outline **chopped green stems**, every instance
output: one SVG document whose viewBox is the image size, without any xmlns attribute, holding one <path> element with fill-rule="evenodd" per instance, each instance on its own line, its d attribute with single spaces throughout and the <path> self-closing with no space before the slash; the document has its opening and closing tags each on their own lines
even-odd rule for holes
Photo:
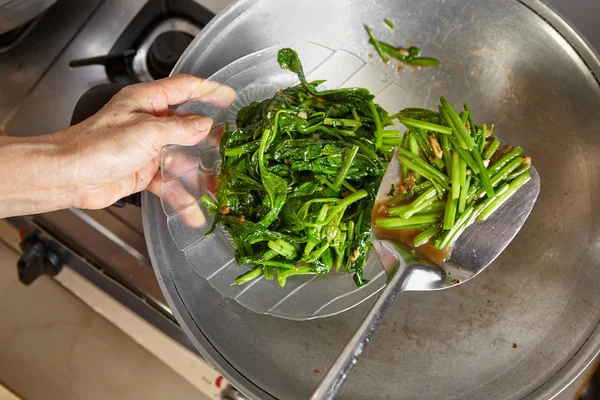
<svg viewBox="0 0 600 400">
<path fill-rule="evenodd" d="M 443 198 L 445 190 L 440 187 L 435 181 L 431 181 L 432 185 L 436 191 L 437 194 L 439 199 Z"/>
<path fill-rule="evenodd" d="M 525 162 L 520 156 L 523 152 L 520 147 L 510 150 L 489 168 L 484 167 L 484 160 L 490 160 L 501 147 L 500 142 L 493 138 L 493 124 L 489 132 L 486 124 L 476 127 L 469 106 L 465 103 L 465 111 L 459 115 L 451 104 L 442 97 L 438 113 L 419 109 L 403 110 L 387 118 L 386 124 L 395 118 L 409 128 L 398 149 L 399 160 L 404 170 L 412 170 L 426 180 L 388 203 L 387 218 L 376 218 L 375 227 L 382 229 L 423 229 L 413 240 L 413 248 L 431 242 L 438 248 L 450 247 L 477 218 L 486 219 L 531 178 L 529 174 L 530 161 Z M 428 147 L 421 144 L 420 138 L 429 139 L 428 134 L 434 135 L 438 143 L 427 141 Z M 434 150 L 430 143 L 436 145 L 436 154 L 440 157 L 438 144 L 442 151 L 441 159 L 429 156 Z M 486 138 L 490 133 L 492 137 L 486 150 Z M 434 159 L 441 162 L 439 166 L 434 165 Z M 411 199 L 415 199 L 407 204 L 400 203 Z"/>
<path fill-rule="evenodd" d="M 453 128 L 453 136 L 457 144 L 455 147 L 463 149 L 467 149 L 467 146 L 463 139 L 460 135 L 457 130 Z M 440 110 L 440 114 L 449 126 L 453 127 L 453 124 L 448 114 L 443 107 Z"/>
<path fill-rule="evenodd" d="M 447 199 L 443 222 L 443 229 L 446 230 L 451 229 L 454 225 L 456 214 L 457 209 L 458 201 L 457 199 L 453 199 L 450 194 Z"/>
<path fill-rule="evenodd" d="M 410 151 L 409 146 L 410 131 L 408 131 L 403 135 L 402 140 L 400 147 Z M 401 182 L 405 181 L 408 175 L 409 170 L 407 166 L 403 165 L 402 164 L 400 169 L 401 177 Z"/>
<path fill-rule="evenodd" d="M 319 221 L 315 223 L 306 223 L 306 226 L 311 227 L 320 227 L 329 224 L 337 215 L 339 213 L 343 211 L 351 204 L 359 200 L 368 196 L 367 190 L 362 189 L 351 194 L 342 200 L 340 200 L 338 204 L 331 208 L 331 212 L 323 221 Z"/>
<path fill-rule="evenodd" d="M 490 205 L 497 197 L 501 195 L 507 191 L 509 186 L 508 183 L 504 183 L 503 185 L 498 188 L 494 197 L 487 198 L 477 205 L 475 209 L 475 214 L 474 212 L 475 217 L 478 217 L 480 213 Z"/>
<path fill-rule="evenodd" d="M 235 279 L 234 283 L 237 285 L 241 285 L 259 277 L 262 273 L 262 267 L 258 266 L 240 275 Z"/>
<path fill-rule="evenodd" d="M 432 187 L 427 190 L 419 195 L 411 204 L 415 207 L 417 207 L 431 199 L 435 199 L 437 193 L 436 192 L 435 188 Z M 393 202 L 389 203 L 392 204 Z"/>
<path fill-rule="evenodd" d="M 439 244 L 438 243 L 439 248 L 449 247 L 460 235 L 469 224 L 470 218 L 475 209 L 471 206 L 457 219 L 453 227 L 449 230 L 444 233 Z"/>
<path fill-rule="evenodd" d="M 354 119 L 354 120 L 359 121 L 360 121 L 360 117 L 359 117 L 355 108 L 352 108 L 351 111 L 352 115 Z"/>
<path fill-rule="evenodd" d="M 253 263 L 261 265 L 270 266 L 289 269 L 295 269 L 296 265 L 293 264 L 276 261 L 267 260 L 263 260 L 261 261 L 254 261 Z"/>
<path fill-rule="evenodd" d="M 296 250 L 292 245 L 281 239 L 276 239 L 278 240 L 268 242 L 268 247 L 273 251 L 287 258 L 291 258 L 296 256 Z"/>
<path fill-rule="evenodd" d="M 274 278 L 274 267 L 263 267 L 263 274 L 266 280 L 273 280 Z"/>
<path fill-rule="evenodd" d="M 491 143 L 488 148 L 483 154 L 483 159 L 486 160 L 490 160 L 491 158 L 495 153 L 499 147 L 500 146 L 500 142 L 498 140 L 494 139 Z"/>
<path fill-rule="evenodd" d="M 378 42 L 379 46 L 384 53 L 400 61 L 404 62 L 409 59 L 409 55 L 402 55 L 397 48 L 389 44 L 382 42 Z M 375 46 L 374 42 L 371 38 L 369 42 Z"/>
<path fill-rule="evenodd" d="M 416 214 L 420 214 L 424 213 L 426 209 L 431 209 L 433 204 L 435 200 L 435 198 L 429 200 L 418 206 L 414 207 L 409 207 L 405 212 L 400 215 L 403 218 L 409 218 L 414 215 Z M 437 211 L 432 211 L 431 214 L 439 214 L 439 212 Z"/>
<path fill-rule="evenodd" d="M 417 141 L 421 150 L 425 156 L 426 160 L 433 160 L 432 163 L 440 170 L 443 166 L 443 161 L 436 159 L 430 142 L 427 133 L 423 130 L 414 126 L 411 130 L 411 135 L 413 135 Z"/>
<path fill-rule="evenodd" d="M 414 170 L 413 166 L 418 167 L 418 172 L 427 179 L 431 180 L 435 180 L 443 187 L 448 190 L 450 189 L 449 185 L 451 181 L 448 177 L 438 170 L 410 152 L 404 149 L 400 148 L 398 149 L 401 158 L 400 162 L 406 161 L 410 161 L 411 165 L 408 167 Z"/>
<path fill-rule="evenodd" d="M 400 136 L 401 131 L 399 130 L 383 130 L 382 133 L 382 138 L 391 137 L 397 138 L 395 137 L 401 138 L 401 134 Z"/>
<path fill-rule="evenodd" d="M 440 99 L 441 104 L 445 112 L 444 118 L 446 119 L 449 125 L 453 128 L 459 142 L 466 149 L 471 150 L 475 145 L 472 137 L 466 129 L 465 125 L 460 118 L 453 106 L 442 96 Z"/>
<path fill-rule="evenodd" d="M 492 175 L 496 174 L 501 169 L 509 162 L 523 153 L 523 149 L 520 147 L 516 147 L 500 157 L 496 162 L 487 168 L 489 174 Z"/>
<path fill-rule="evenodd" d="M 342 199 L 336 198 L 319 198 L 317 199 L 312 199 L 305 203 L 301 209 L 300 209 L 297 214 L 301 217 L 305 217 L 307 213 L 310 206 L 311 205 L 315 203 L 328 203 L 332 202 L 336 203 L 340 201 Z"/>
<path fill-rule="evenodd" d="M 461 214 L 464 212 L 466 205 L 471 180 L 471 176 L 467 175 L 465 179 L 464 185 L 461 188 L 461 189 L 458 206 L 458 213 Z"/>
<path fill-rule="evenodd" d="M 384 217 L 375 219 L 375 223 L 376 227 L 382 229 L 420 229 L 431 225 L 439 221 L 441 215 L 437 214 L 420 214 L 407 219 L 399 217 L 394 217 L 388 218 Z"/>
<path fill-rule="evenodd" d="M 277 280 L 280 287 L 285 287 L 286 279 L 291 276 L 298 275 L 315 275 L 316 273 L 311 266 L 304 266 L 290 269 L 282 268 L 277 268 Z"/>
<path fill-rule="evenodd" d="M 415 66 L 432 67 L 436 67 L 440 65 L 440 61 L 434 58 L 422 57 L 417 57 L 415 58 L 409 59 L 405 61 L 407 64 Z"/>
<path fill-rule="evenodd" d="M 518 169 L 510 175 L 508 175 L 510 176 L 506 179 L 510 181 L 514 179 L 520 175 L 526 172 L 530 169 L 531 165 L 532 164 L 525 164 L 520 168 Z"/>
<path fill-rule="evenodd" d="M 423 129 L 429 131 L 437 132 L 448 135 L 452 134 L 452 129 L 449 127 L 418 120 L 409 118 L 405 118 L 399 117 L 398 121 L 403 124 L 410 127 L 415 127 Z"/>
<path fill-rule="evenodd" d="M 389 44 L 382 42 L 377 42 L 382 52 L 383 52 L 393 58 L 406 64 L 415 66 L 432 67 L 436 67 L 440 64 L 439 60 L 433 58 L 423 57 L 418 57 L 419 50 L 417 48 L 405 49 L 399 49 Z M 369 42 L 375 46 L 375 42 L 372 38 Z M 411 49 L 417 50 L 411 54 Z"/>
<path fill-rule="evenodd" d="M 471 154 L 475 160 L 480 170 L 479 172 L 479 176 L 481 180 L 486 193 L 491 198 L 494 194 L 494 190 L 490 178 L 488 171 L 485 167 L 482 159 L 480 154 L 476 148 Z"/>
<path fill-rule="evenodd" d="M 448 139 L 452 145 L 454 150 L 458 151 L 460 156 L 467 164 L 476 175 L 480 172 L 480 168 L 471 155 L 468 150 L 461 148 L 454 137 L 448 137 Z"/>
<path fill-rule="evenodd" d="M 346 178 L 347 175 L 357 154 L 359 147 L 354 145 L 347 153 L 343 162 L 333 183 L 333 187 L 338 190 Z"/>
<path fill-rule="evenodd" d="M 412 132 L 411 131 L 408 135 L 408 150 L 412 153 L 417 157 L 419 157 L 420 152 L 418 143 L 417 142 L 416 135 Z M 413 171 L 413 173 L 415 180 L 419 181 L 420 180 L 420 176 L 417 171 Z"/>
<path fill-rule="evenodd" d="M 517 157 L 504 166 L 502 169 L 491 178 L 492 185 L 495 187 L 501 182 L 507 180 L 509 175 L 515 170 L 522 164 L 523 158 Z"/>
<path fill-rule="evenodd" d="M 326 241 L 323 245 L 309 254 L 304 256 L 302 260 L 307 263 L 311 263 L 315 261 L 320 258 L 323 253 L 329 248 L 330 244 Z"/>
<path fill-rule="evenodd" d="M 385 18 L 383 20 L 386 25 L 391 29 L 394 29 L 394 24 L 389 19 Z"/>
<path fill-rule="evenodd" d="M 461 179 L 461 173 L 464 173 L 464 170 L 461 171 L 461 165 L 458 151 L 454 150 L 452 153 L 452 186 L 451 195 L 452 199 L 458 199 L 460 195 L 460 191 L 461 185 L 460 183 Z"/>
<path fill-rule="evenodd" d="M 467 169 L 467 165 L 464 159 L 463 158 L 459 158 L 459 165 L 460 171 L 459 182 L 462 188 L 462 186 L 464 186 L 466 179 L 467 174 L 466 173 Z"/>
<path fill-rule="evenodd" d="M 411 215 L 422 213 L 430 213 L 432 214 L 442 212 L 444 211 L 446 202 L 442 200 L 437 200 L 433 199 L 432 203 L 426 203 L 414 208 L 422 208 L 418 212 L 409 214 Z M 403 214 L 413 206 L 413 203 L 399 206 L 392 207 L 387 210 L 390 216 L 401 216 L 406 218 Z"/>
<path fill-rule="evenodd" d="M 375 138 L 376 140 L 375 145 L 378 149 L 381 146 L 382 142 L 382 125 L 379 114 L 375 105 L 373 101 L 372 100 L 368 102 L 375 126 Z"/>
<path fill-rule="evenodd" d="M 350 119 L 340 119 L 330 118 L 326 118 L 323 120 L 323 124 L 325 125 L 337 127 L 342 127 L 351 128 L 355 130 L 362 126 L 362 122 L 356 120 Z"/>
<path fill-rule="evenodd" d="M 344 181 L 342 185 L 349 190 L 354 193 L 358 190 L 357 189 L 353 187 L 353 186 L 346 181 Z"/>
<path fill-rule="evenodd" d="M 388 138 L 384 137 L 382 141 L 382 146 L 380 146 L 379 150 L 383 151 L 384 149 L 388 150 L 391 148 L 396 147 L 400 145 L 402 141 L 402 137 L 392 138 Z"/>
<path fill-rule="evenodd" d="M 434 226 L 425 230 L 419 234 L 415 237 L 413 243 L 413 247 L 418 247 L 422 245 L 427 243 L 433 236 L 439 233 L 442 229 L 440 226 Z"/>
<path fill-rule="evenodd" d="M 366 29 L 370 38 L 371 42 L 375 48 L 380 57 L 381 57 L 382 61 L 387 63 L 389 60 L 388 56 L 385 54 L 381 47 L 380 43 L 376 37 L 372 29 L 368 27 L 366 27 Z"/>
<path fill-rule="evenodd" d="M 495 126 L 496 125 L 492 124 L 490 132 L 490 136 L 491 140 L 494 140 L 495 138 Z"/>
<path fill-rule="evenodd" d="M 487 129 L 487 125 L 482 123 L 481 128 L 482 133 L 478 140 L 478 144 L 479 153 L 482 154 L 484 153 L 486 141 Z"/>
<path fill-rule="evenodd" d="M 392 206 L 396 205 L 403 201 L 413 198 L 413 197 L 421 194 L 429 189 L 433 187 L 431 181 L 425 181 L 415 186 L 408 192 L 400 195 L 390 201 L 388 205 Z"/>
<path fill-rule="evenodd" d="M 409 150 L 408 141 L 410 137 L 410 131 L 406 131 L 402 137 L 402 142 L 400 147 L 405 148 L 403 149 Z"/>
<path fill-rule="evenodd" d="M 492 214 L 513 195 L 526 183 L 530 180 L 531 177 L 528 171 L 518 177 L 514 180 L 508 184 L 508 189 L 503 193 L 499 195 L 479 214 L 478 219 L 484 221 Z"/>
<path fill-rule="evenodd" d="M 412 153 L 417 156 L 419 156 L 420 152 L 419 144 L 418 144 L 415 133 L 411 132 L 408 134 L 408 150 Z"/>
<path fill-rule="evenodd" d="M 443 158 L 446 169 L 446 173 L 450 176 L 452 175 L 452 149 L 450 145 L 450 139 L 449 137 L 445 135 L 441 135 L 440 140 L 441 138 L 441 145 L 443 153 Z"/>
<path fill-rule="evenodd" d="M 416 172 L 427 179 L 434 181 L 445 189 L 450 191 L 450 187 L 446 180 L 449 180 L 446 176 L 443 181 L 438 181 L 431 173 L 428 168 L 423 167 L 420 163 L 416 163 L 406 156 L 400 155 L 399 159 L 402 165 Z M 429 167 L 428 163 L 426 167 Z"/>
<path fill-rule="evenodd" d="M 472 114 L 467 103 L 465 102 L 463 105 L 465 110 L 468 114 L 468 119 L 472 137 L 475 138 L 476 136 L 476 126 L 475 126 Z"/>
</svg>

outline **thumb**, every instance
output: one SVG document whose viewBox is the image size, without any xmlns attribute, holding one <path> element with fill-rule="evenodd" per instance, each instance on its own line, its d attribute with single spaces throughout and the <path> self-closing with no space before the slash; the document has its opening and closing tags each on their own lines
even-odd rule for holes
<svg viewBox="0 0 600 400">
<path fill-rule="evenodd" d="M 157 118 L 160 127 L 159 132 L 160 147 L 171 144 L 189 146 L 194 145 L 206 137 L 210 131 L 214 121 L 208 117 L 194 115 L 183 117 L 178 116 L 162 117 Z"/>
</svg>

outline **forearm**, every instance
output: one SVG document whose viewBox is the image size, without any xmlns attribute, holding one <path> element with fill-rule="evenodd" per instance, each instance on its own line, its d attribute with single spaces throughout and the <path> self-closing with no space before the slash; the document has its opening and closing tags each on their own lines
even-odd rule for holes
<svg viewBox="0 0 600 400">
<path fill-rule="evenodd" d="M 60 147 L 51 135 L 30 138 L 0 137 L 0 218 L 46 212 L 70 207 L 72 203 L 72 193 L 68 180 L 69 172 L 64 164 Z"/>
</svg>

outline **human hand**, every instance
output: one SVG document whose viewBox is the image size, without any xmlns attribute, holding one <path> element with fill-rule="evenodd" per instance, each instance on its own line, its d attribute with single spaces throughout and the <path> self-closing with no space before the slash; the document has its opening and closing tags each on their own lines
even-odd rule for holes
<svg viewBox="0 0 600 400">
<path fill-rule="evenodd" d="M 157 195 L 160 190 L 161 176 L 158 170 L 161 149 L 168 144 L 190 146 L 196 144 L 208 134 L 212 125 L 212 119 L 200 116 L 173 116 L 169 106 L 192 100 L 212 103 L 225 108 L 235 99 L 236 93 L 230 88 L 188 75 L 178 75 L 154 82 L 127 86 L 116 95 L 97 113 L 83 122 L 51 135 L 61 150 L 60 174 L 65 180 L 64 184 L 69 186 L 73 207 L 91 209 L 97 209 L 107 207 L 119 199 L 133 193 L 148 189 Z"/>
</svg>

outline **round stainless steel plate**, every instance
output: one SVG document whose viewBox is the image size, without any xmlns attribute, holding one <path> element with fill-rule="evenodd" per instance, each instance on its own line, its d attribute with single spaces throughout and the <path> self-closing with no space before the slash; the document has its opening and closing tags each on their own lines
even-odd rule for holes
<svg viewBox="0 0 600 400">
<path fill-rule="evenodd" d="M 520 143 L 535 161 L 543 185 L 536 207 L 517 238 L 486 272 L 463 286 L 437 293 L 406 293 L 400 297 L 339 396 L 345 399 L 465 399 L 548 399 L 557 393 L 588 364 L 600 346 L 599 320 L 600 214 L 596 202 L 600 195 L 600 134 L 600 88 L 592 72 L 600 72 L 600 64 L 588 47 L 561 19 L 537 1 L 495 0 L 468 1 L 408 0 L 349 0 L 343 3 L 314 0 L 295 2 L 239 0 L 214 19 L 186 52 L 174 72 L 208 76 L 239 57 L 273 45 L 301 40 L 312 41 L 336 49 L 346 49 L 381 67 L 362 30 L 365 23 L 376 29 L 381 39 L 402 45 L 419 45 L 424 54 L 440 58 L 442 66 L 436 69 L 407 70 L 394 74 L 394 81 L 420 106 L 433 107 L 442 93 L 455 102 L 467 100 L 478 120 L 496 123 L 496 132 L 509 143 Z M 316 321 L 295 322 L 256 314 L 221 296 L 195 273 L 171 239 L 159 201 L 149 195 L 145 197 L 144 223 L 154 267 L 175 315 L 200 351 L 243 391 L 255 398 L 305 399 L 323 376 L 315 371 L 326 369 L 355 329 L 372 300 L 338 316 Z M 383 24 L 383 16 L 397 23 L 394 32 Z"/>
</svg>

